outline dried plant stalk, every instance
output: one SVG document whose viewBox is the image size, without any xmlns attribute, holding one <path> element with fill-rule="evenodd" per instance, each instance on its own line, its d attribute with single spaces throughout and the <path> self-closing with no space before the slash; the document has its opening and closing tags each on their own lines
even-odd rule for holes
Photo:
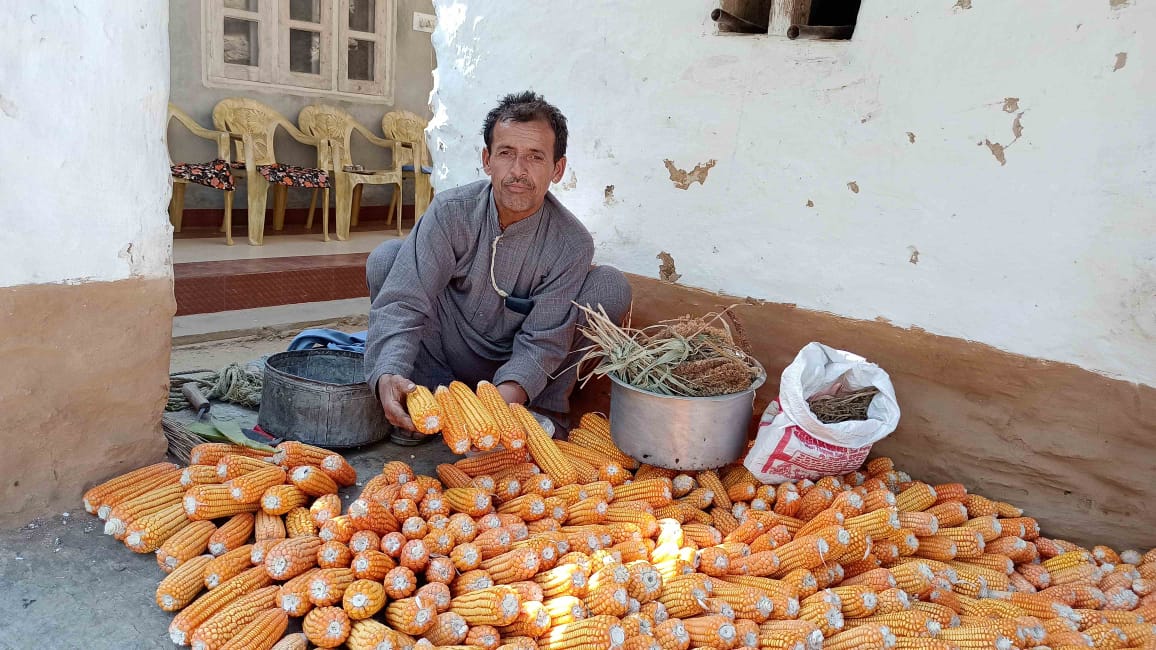
<svg viewBox="0 0 1156 650">
<path fill-rule="evenodd" d="M 810 409 L 819 421 L 825 424 L 829 424 L 855 420 L 867 420 L 867 412 L 873 397 L 879 392 L 874 386 L 861 389 L 845 393 L 812 397 L 808 402 Z"/>
</svg>

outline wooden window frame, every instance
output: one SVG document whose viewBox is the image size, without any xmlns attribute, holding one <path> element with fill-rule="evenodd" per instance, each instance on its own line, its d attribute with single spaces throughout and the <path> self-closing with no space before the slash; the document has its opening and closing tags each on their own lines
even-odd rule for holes
<svg viewBox="0 0 1156 650">
<path fill-rule="evenodd" d="M 319 0 L 321 22 L 294 21 L 289 19 L 289 3 L 283 0 L 259 0 L 257 12 L 226 8 L 223 0 L 202 0 L 202 81 L 206 87 L 244 89 L 274 89 L 295 95 L 333 97 L 367 103 L 393 104 L 394 98 L 397 0 L 374 0 L 374 33 L 349 30 L 349 9 L 351 0 Z M 258 59 L 256 67 L 224 63 L 224 20 L 226 16 L 256 22 L 258 31 Z M 320 75 L 290 71 L 289 36 L 293 27 L 320 33 Z M 374 77 L 373 81 L 348 79 L 348 42 L 350 38 L 374 42 Z"/>
</svg>

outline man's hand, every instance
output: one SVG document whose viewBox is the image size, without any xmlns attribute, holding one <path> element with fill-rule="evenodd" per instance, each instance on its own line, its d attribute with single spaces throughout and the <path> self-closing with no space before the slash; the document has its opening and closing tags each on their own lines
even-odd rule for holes
<svg viewBox="0 0 1156 650">
<path fill-rule="evenodd" d="M 415 384 L 408 379 L 399 375 L 384 374 L 380 377 L 377 386 L 377 391 L 386 419 L 396 427 L 409 431 L 415 431 L 414 424 L 404 408 L 404 402 L 405 396 L 416 388 Z"/>
<path fill-rule="evenodd" d="M 526 392 L 518 383 L 512 381 L 508 381 L 497 385 L 498 392 L 507 403 L 512 403 L 525 404 L 528 400 L 528 396 Z"/>
</svg>

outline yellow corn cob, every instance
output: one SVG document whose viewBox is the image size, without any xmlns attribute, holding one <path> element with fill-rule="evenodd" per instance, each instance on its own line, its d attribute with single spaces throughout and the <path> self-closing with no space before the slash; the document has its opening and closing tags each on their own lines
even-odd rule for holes
<svg viewBox="0 0 1156 650">
<path fill-rule="evenodd" d="M 123 541 L 129 526 L 139 518 L 155 513 L 175 503 L 180 503 L 186 488 L 178 484 L 173 484 L 156 488 L 138 496 L 124 501 L 110 509 L 104 528 L 105 533 L 113 536 L 119 541 Z"/>
<path fill-rule="evenodd" d="M 293 468 L 288 477 L 291 482 L 306 494 L 312 497 L 318 497 L 326 494 L 337 493 L 338 489 L 336 482 L 316 466 L 312 465 L 301 465 Z"/>
<path fill-rule="evenodd" d="M 191 637 L 192 650 L 217 650 L 237 635 L 262 612 L 273 608 L 278 587 L 268 586 L 256 590 L 240 597 L 223 607 L 216 613 L 196 628 Z"/>
<path fill-rule="evenodd" d="M 355 484 L 357 476 L 356 471 L 342 455 L 334 453 L 331 453 L 322 459 L 321 463 L 316 466 L 342 487 L 347 487 Z"/>
<path fill-rule="evenodd" d="M 289 538 L 314 536 L 318 534 L 318 527 L 314 522 L 308 509 L 302 506 L 298 506 L 293 508 L 285 514 L 284 523 Z"/>
<path fill-rule="evenodd" d="M 175 503 L 156 512 L 139 518 L 128 526 L 124 539 L 124 544 L 133 551 L 139 553 L 146 553 L 155 551 L 169 538 L 191 523 L 185 514 L 183 504 Z"/>
<path fill-rule="evenodd" d="M 183 563 L 161 581 L 156 591 L 156 600 L 158 607 L 167 612 L 174 612 L 180 610 L 193 600 L 205 586 L 203 576 L 206 567 L 214 558 L 210 555 L 205 554 L 191 559 Z"/>
<path fill-rule="evenodd" d="M 436 612 L 431 604 L 425 604 L 418 598 L 412 597 L 393 601 L 388 604 L 385 615 L 386 623 L 392 628 L 405 634 L 416 635 L 422 634 L 434 624 L 436 617 Z"/>
<path fill-rule="evenodd" d="M 206 552 L 209 539 L 218 528 L 210 521 L 195 521 L 184 527 L 164 542 L 156 552 L 158 566 L 167 573 L 172 571 L 185 561 Z"/>
<path fill-rule="evenodd" d="M 869 624 L 860 626 L 832 635 L 823 642 L 823 647 L 830 650 L 856 650 L 864 648 L 881 649 L 894 648 L 896 644 L 896 637 L 886 625 Z"/>
<path fill-rule="evenodd" d="M 361 530 L 368 530 L 381 535 L 400 530 L 398 521 L 387 505 L 375 500 L 362 498 L 352 502 L 348 509 L 348 520 L 354 531 Z M 329 519 L 328 524 L 338 518 Z"/>
<path fill-rule="evenodd" d="M 320 447 L 297 441 L 286 440 L 277 445 L 270 461 L 287 469 L 304 465 L 319 465 L 325 457 L 334 452 Z"/>
<path fill-rule="evenodd" d="M 493 511 L 493 505 L 490 495 L 477 488 L 449 488 L 443 494 L 444 501 L 449 504 L 453 511 L 467 514 L 474 517 L 478 517 Z"/>
<path fill-rule="evenodd" d="M 418 433 L 426 435 L 433 435 L 441 432 L 442 422 L 441 409 L 433 394 L 426 386 L 417 385 L 415 389 L 406 395 L 406 409 Z"/>
<path fill-rule="evenodd" d="M 450 389 L 443 386 L 438 386 L 434 393 L 441 417 L 441 430 L 445 443 L 453 453 L 461 455 L 469 451 L 472 445 L 469 425 L 465 418 L 465 414 Z"/>
<path fill-rule="evenodd" d="M 283 515 L 296 508 L 304 506 L 309 503 L 309 496 L 296 486 L 291 484 L 273 485 L 266 489 L 260 499 L 261 511 L 269 515 Z"/>
<path fill-rule="evenodd" d="M 226 454 L 217 463 L 217 471 L 219 482 L 225 482 L 254 471 L 265 469 L 271 466 L 267 459 L 262 457 L 257 457 L 241 454 Z"/>
<path fill-rule="evenodd" d="M 502 626 L 511 624 L 519 614 L 521 603 L 517 591 L 505 585 L 499 585 L 456 596 L 450 603 L 450 610 L 462 616 L 471 626 L 482 625 Z"/>
<path fill-rule="evenodd" d="M 526 446 L 532 458 L 553 480 L 555 485 L 559 486 L 573 484 L 578 480 L 575 468 L 529 411 L 519 404 L 511 404 L 510 410 L 515 420 L 520 424 L 526 435 Z"/>
<path fill-rule="evenodd" d="M 190 520 L 208 520 L 228 517 L 245 512 L 255 512 L 258 508 L 258 502 L 241 503 L 232 499 L 229 486 L 222 484 L 204 484 L 190 487 L 183 498 L 183 503 L 186 515 Z"/>
<path fill-rule="evenodd" d="M 598 452 L 603 459 L 611 460 L 632 471 L 636 470 L 641 466 L 637 461 L 624 453 L 615 444 L 609 433 L 602 434 L 580 426 L 571 430 L 568 437 L 571 443 Z"/>
<path fill-rule="evenodd" d="M 260 567 L 254 567 L 234 577 L 218 587 L 204 594 L 178 613 L 169 626 L 169 636 L 176 645 L 189 645 L 192 634 L 199 626 L 227 605 L 244 595 L 268 586 L 272 583 L 272 578 Z"/>
<path fill-rule="evenodd" d="M 447 488 L 460 488 L 467 487 L 470 483 L 471 477 L 459 468 L 452 464 L 446 463 L 437 465 L 435 469 L 438 477 Z"/>
<path fill-rule="evenodd" d="M 312 568 L 292 578 L 280 585 L 276 600 L 277 606 L 287 612 L 291 617 L 302 617 L 315 607 L 309 597 L 310 593 L 310 583 L 315 575 L 319 572 L 320 568 Z"/>
<path fill-rule="evenodd" d="M 915 512 L 925 510 L 936 504 L 937 499 L 937 494 L 933 486 L 921 482 L 917 482 L 896 496 L 896 505 L 901 512 Z"/>
<path fill-rule="evenodd" d="M 526 435 L 521 425 L 511 412 L 509 406 L 492 383 L 485 381 L 478 382 L 476 394 L 495 423 L 499 440 L 504 449 L 515 450 L 524 449 L 526 442 Z"/>
<path fill-rule="evenodd" d="M 215 530 L 209 538 L 207 544 L 209 552 L 214 556 L 218 556 L 244 545 L 252 535 L 256 519 L 252 513 L 241 513 L 232 517 L 224 524 Z"/>
<path fill-rule="evenodd" d="M 269 650 L 308 650 L 309 646 L 307 638 L 304 634 L 299 632 L 282 637 L 281 640 L 276 642 Z"/>
<path fill-rule="evenodd" d="M 231 454 L 249 456 L 255 458 L 262 458 L 272 462 L 272 453 L 229 443 L 201 443 L 193 447 L 190 452 L 190 465 L 216 465 L 223 456 Z"/>
<path fill-rule="evenodd" d="M 252 567 L 251 557 L 253 545 L 244 545 L 214 558 L 210 555 L 211 561 L 203 567 L 200 575 L 206 588 L 213 589 L 235 576 Z"/>
<path fill-rule="evenodd" d="M 918 609 L 905 611 L 871 615 L 860 617 L 845 617 L 845 627 L 849 629 L 864 626 L 887 626 L 895 635 L 903 637 L 932 637 L 938 634 L 942 625 L 926 612 Z M 933 603 L 922 603 L 926 605 L 936 605 Z M 953 617 L 954 613 L 947 610 Z"/>
<path fill-rule="evenodd" d="M 461 616 L 453 612 L 446 611 L 438 614 L 433 625 L 425 632 L 424 637 L 437 646 L 456 645 L 464 641 L 469 631 L 469 626 Z"/>
<path fill-rule="evenodd" d="M 538 552 L 532 548 L 518 548 L 483 561 L 480 566 L 487 572 L 496 583 L 503 584 L 529 579 L 539 572 L 540 556 Z"/>
<path fill-rule="evenodd" d="M 697 647 L 724 649 L 733 647 L 737 640 L 737 632 L 731 620 L 725 616 L 717 615 L 705 615 L 682 619 L 682 623 L 687 632 L 692 644 Z"/>
<path fill-rule="evenodd" d="M 526 450 L 508 449 L 503 449 L 488 452 L 461 459 L 453 463 L 456 467 L 472 477 L 485 475 L 498 476 L 499 472 L 526 462 Z"/>
<path fill-rule="evenodd" d="M 345 591 L 355 580 L 354 571 L 349 568 L 320 568 L 308 582 L 308 596 L 311 603 L 316 607 L 325 607 L 334 605 L 341 602 Z"/>
<path fill-rule="evenodd" d="M 380 648 L 402 648 L 403 640 L 399 634 L 377 620 L 371 618 L 352 622 L 351 630 L 346 642 L 350 650 L 376 650 Z"/>
<path fill-rule="evenodd" d="M 281 639 L 288 625 L 288 617 L 284 611 L 277 609 L 267 609 L 257 614 L 253 620 L 222 646 L 220 650 L 272 650 L 278 643 L 278 639 Z"/>
<path fill-rule="evenodd" d="M 582 650 L 588 648 L 597 648 L 609 650 L 620 650 L 627 639 L 619 620 L 611 615 L 596 616 L 555 627 L 539 638 L 538 645 L 541 650 Z"/>
<path fill-rule="evenodd" d="M 275 465 L 265 465 L 264 467 L 254 470 L 228 480 L 224 483 L 229 489 L 229 493 L 232 499 L 239 503 L 258 503 L 267 489 L 283 484 L 287 476 L 283 469 Z"/>
<path fill-rule="evenodd" d="M 108 505 L 110 511 L 113 506 L 142 494 L 150 490 L 140 490 L 141 486 L 158 478 L 176 474 L 179 483 L 180 470 L 175 464 L 165 462 L 146 466 L 115 477 L 93 487 L 86 491 L 83 496 L 83 501 L 86 512 L 97 515 L 102 505 Z"/>
<path fill-rule="evenodd" d="M 187 488 L 198 484 L 223 482 L 218 478 L 216 465 L 190 465 L 182 470 L 179 484 Z"/>
<path fill-rule="evenodd" d="M 499 443 L 499 431 L 497 423 L 483 401 L 465 384 L 455 380 L 449 385 L 449 390 L 457 405 L 474 447 L 483 450 L 491 449 Z"/>
<path fill-rule="evenodd" d="M 277 544 L 266 554 L 263 565 L 269 576 L 278 580 L 287 580 L 315 566 L 317 559 L 316 554 L 323 542 L 320 537 L 312 536 L 301 536 L 287 539 Z"/>
<path fill-rule="evenodd" d="M 331 606 L 314 608 L 307 614 L 302 622 L 302 629 L 308 640 L 322 648 L 336 648 L 346 641 L 352 629 L 352 624 L 347 614 L 341 607 Z"/>
</svg>

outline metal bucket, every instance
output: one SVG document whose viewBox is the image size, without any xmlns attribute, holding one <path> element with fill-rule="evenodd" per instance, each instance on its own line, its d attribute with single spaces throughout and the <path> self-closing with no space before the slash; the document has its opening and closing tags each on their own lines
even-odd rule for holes
<svg viewBox="0 0 1156 650">
<path fill-rule="evenodd" d="M 630 386 L 610 375 L 612 382 L 610 416 L 612 439 L 621 450 L 640 462 L 674 470 L 703 470 L 721 467 L 738 459 L 746 450 L 748 429 L 752 418 L 755 391 L 765 382 L 766 374 L 760 364 L 760 375 L 746 392 L 710 397 L 687 397 L 659 395 Z"/>
<path fill-rule="evenodd" d="M 330 448 L 354 447 L 380 441 L 388 434 L 390 426 L 386 420 L 379 402 L 365 382 L 363 355 L 349 351 L 322 349 L 312 349 L 278 353 L 269 357 L 265 363 L 262 396 L 258 422 L 262 429 L 275 436 Z"/>
</svg>

